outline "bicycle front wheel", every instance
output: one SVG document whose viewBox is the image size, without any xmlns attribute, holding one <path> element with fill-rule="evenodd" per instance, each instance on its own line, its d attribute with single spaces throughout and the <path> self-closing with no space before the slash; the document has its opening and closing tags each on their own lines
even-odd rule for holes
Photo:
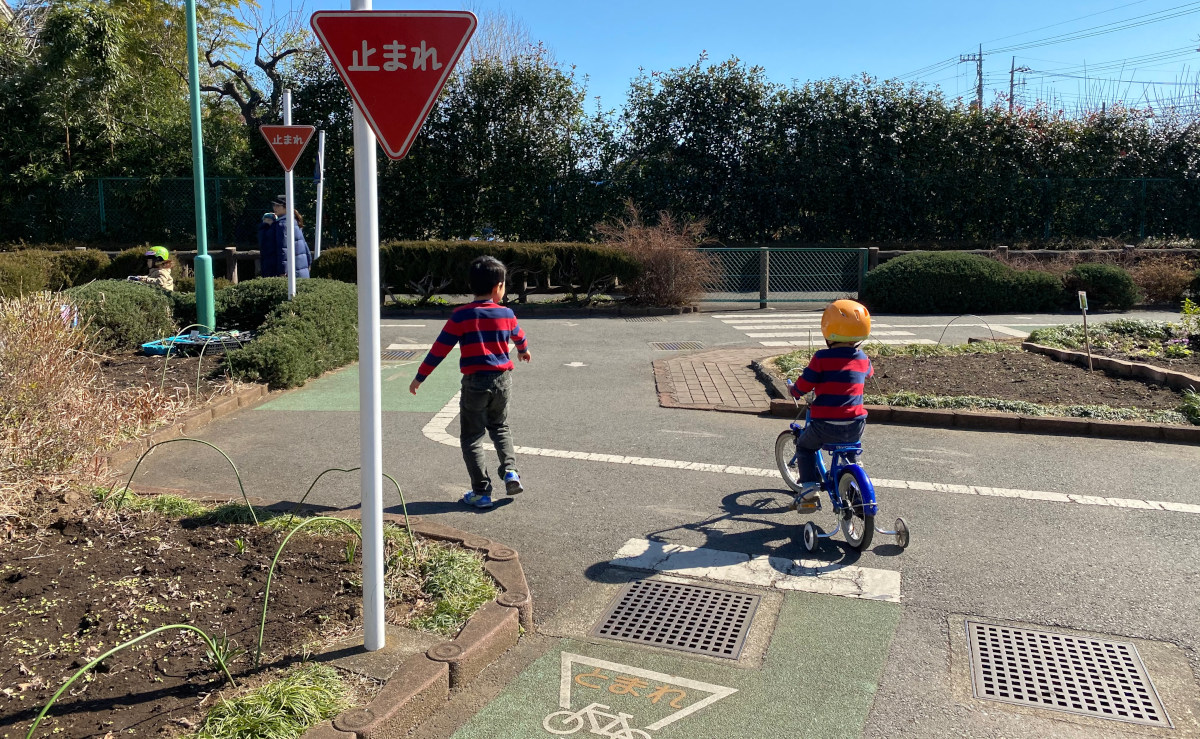
<svg viewBox="0 0 1200 739">
<path fill-rule="evenodd" d="M 798 494 L 803 492 L 803 487 L 799 478 L 799 465 L 797 457 L 796 440 L 796 434 L 788 429 L 778 435 L 775 445 L 775 456 L 778 469 L 787 486 Z"/>
<path fill-rule="evenodd" d="M 570 711 L 559 711 L 546 716 L 543 721 L 543 726 L 545 730 L 553 734 L 560 735 L 567 735 L 575 733 L 582 729 L 584 724 L 583 717 Z"/>
<path fill-rule="evenodd" d="M 864 509 L 863 496 L 856 478 L 849 470 L 843 470 L 838 481 L 838 493 L 845 506 L 841 513 L 845 537 L 850 546 L 859 550 L 869 547 L 874 536 L 875 516 L 865 514 Z"/>
</svg>

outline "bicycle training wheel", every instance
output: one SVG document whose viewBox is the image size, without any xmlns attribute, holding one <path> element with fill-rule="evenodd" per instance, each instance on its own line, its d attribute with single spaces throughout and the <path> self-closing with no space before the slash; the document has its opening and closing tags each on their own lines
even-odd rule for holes
<svg viewBox="0 0 1200 739">
<path fill-rule="evenodd" d="M 838 492 L 846 507 L 841 512 L 846 539 L 850 546 L 860 550 L 870 546 L 874 532 L 874 515 L 868 515 L 864 514 L 863 497 L 858 482 L 852 473 L 846 469 L 840 476 L 838 482 Z"/>
<path fill-rule="evenodd" d="M 777 437 L 775 445 L 775 454 L 778 470 L 789 488 L 798 494 L 803 492 L 803 487 L 799 478 L 799 470 L 795 444 L 796 436 L 791 430 L 785 430 Z"/>
</svg>

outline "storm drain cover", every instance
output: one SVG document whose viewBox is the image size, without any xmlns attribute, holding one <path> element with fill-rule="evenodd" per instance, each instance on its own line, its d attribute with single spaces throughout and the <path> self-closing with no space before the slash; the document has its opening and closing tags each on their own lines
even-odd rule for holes
<svg viewBox="0 0 1200 739">
<path fill-rule="evenodd" d="M 593 635 L 619 640 L 736 660 L 739 656 L 761 596 L 724 590 L 651 580 L 639 580 L 624 587 L 610 608 L 593 629 Z"/>
<path fill-rule="evenodd" d="M 688 341 L 670 341 L 668 342 L 650 342 L 651 347 L 657 350 L 668 351 L 699 350 L 703 348 L 702 342 Z"/>
<path fill-rule="evenodd" d="M 966 621 L 974 690 L 977 698 L 1160 727 L 1172 726 L 1134 645 L 1130 643 Z"/>
<path fill-rule="evenodd" d="M 391 361 L 408 360 L 416 358 L 419 353 L 417 350 L 384 350 L 381 354 L 381 361 Z"/>
<path fill-rule="evenodd" d="M 625 318 L 625 322 L 665 322 L 665 318 L 661 316 L 642 316 L 640 317 L 629 317 Z"/>
</svg>

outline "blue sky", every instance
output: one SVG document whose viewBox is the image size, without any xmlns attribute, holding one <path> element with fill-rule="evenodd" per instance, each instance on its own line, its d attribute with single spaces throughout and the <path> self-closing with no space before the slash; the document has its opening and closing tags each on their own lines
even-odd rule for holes
<svg viewBox="0 0 1200 739">
<path fill-rule="evenodd" d="M 824 2 L 769 0 L 735 3 L 704 0 L 510 0 L 476 0 L 475 10 L 500 9 L 525 23 L 534 39 L 545 42 L 560 60 L 589 77 L 589 93 L 601 96 L 605 107 L 619 107 L 640 67 L 658 71 L 691 64 L 704 49 L 713 61 L 733 56 L 764 67 L 769 78 L 784 83 L 867 73 L 891 78 L 943 62 L 917 79 L 940 84 L 950 97 L 974 97 L 975 65 L 951 63 L 961 53 L 974 53 L 983 42 L 986 101 L 992 101 L 997 90 L 1007 91 L 1011 59 L 1033 71 L 1016 76 L 1027 81 L 1017 98 L 1024 103 L 1055 96 L 1058 107 L 1071 108 L 1082 100 L 1199 100 L 1195 84 L 1146 87 L 1098 80 L 1194 81 L 1200 64 L 1200 3 L 1177 0 L 1056 0 L 1009 0 L 1004 3 L 921 1 Z M 405 2 L 375 0 L 373 9 L 462 9 L 462 0 Z M 1094 34 L 1108 24 L 1127 25 L 1143 25 L 1078 39 L 1060 39 L 1028 49 L 1007 50 L 1056 36 Z M 309 0 L 306 9 L 349 8 L 349 0 Z"/>
</svg>

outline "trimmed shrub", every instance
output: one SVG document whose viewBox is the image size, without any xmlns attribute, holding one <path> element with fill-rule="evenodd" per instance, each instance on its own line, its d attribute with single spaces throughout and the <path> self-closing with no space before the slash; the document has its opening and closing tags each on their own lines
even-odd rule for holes
<svg viewBox="0 0 1200 739">
<path fill-rule="evenodd" d="M 287 300 L 287 279 L 283 277 L 272 277 L 249 280 L 219 291 L 215 297 L 215 310 L 219 327 L 223 329 L 254 330 L 258 328 L 275 308 Z M 297 280 L 297 294 L 309 280 Z"/>
<path fill-rule="evenodd" d="M 52 252 L 49 286 L 51 290 L 60 291 L 101 278 L 110 263 L 109 257 L 103 252 L 95 250 L 77 251 Z"/>
<path fill-rule="evenodd" d="M 863 302 L 875 310 L 899 313 L 985 313 L 1050 309 L 1062 304 L 1063 287 L 1053 275 L 1032 270 L 1019 272 L 1004 264 L 983 256 L 951 252 L 922 252 L 892 259 L 867 275 L 861 296 Z"/>
<path fill-rule="evenodd" d="M 0 254 L 0 297 L 19 297 L 25 294 L 43 291 L 49 289 L 52 260 L 49 252 L 31 250 Z"/>
<path fill-rule="evenodd" d="M 123 279 L 130 276 L 144 274 L 146 270 L 146 260 L 145 253 L 147 249 L 143 247 L 133 247 L 125 250 L 111 259 L 109 264 L 103 273 L 103 277 L 110 279 Z"/>
<path fill-rule="evenodd" d="M 260 328 L 258 338 L 245 347 L 228 353 L 227 358 L 231 373 L 239 379 L 267 383 L 274 389 L 288 388 L 302 385 L 311 378 L 354 361 L 358 354 L 357 329 L 357 291 L 354 286 L 332 280 L 313 278 L 298 282 L 297 294 L 293 300 L 281 302 L 273 308 Z"/>
<path fill-rule="evenodd" d="M 321 256 L 313 262 L 311 276 L 317 278 L 332 279 L 355 284 L 357 277 L 356 249 L 351 247 L 336 247 L 329 249 L 322 250 Z"/>
<path fill-rule="evenodd" d="M 185 276 L 177 277 L 174 280 L 174 291 L 178 293 L 195 293 L 195 276 L 190 274 Z M 233 285 L 231 281 L 227 279 L 219 277 L 215 277 L 213 281 L 214 285 L 214 291 L 222 290 Z"/>
<path fill-rule="evenodd" d="M 110 350 L 124 350 L 135 349 L 144 343 L 172 335 L 178 330 L 173 318 L 171 297 L 165 291 L 153 286 L 121 280 L 101 280 L 67 290 L 63 294 L 79 308 L 81 320 L 88 320 L 103 347 Z"/>
<path fill-rule="evenodd" d="M 1133 306 L 1138 300 L 1138 289 L 1129 273 L 1116 265 L 1090 263 L 1076 266 L 1063 277 L 1065 287 L 1072 297 L 1078 290 L 1087 291 L 1089 308 L 1094 309 L 1109 309 L 1123 311 Z"/>
<path fill-rule="evenodd" d="M 1129 270 L 1131 277 L 1147 302 L 1155 304 L 1179 304 L 1193 279 L 1191 264 L 1185 257 L 1173 256 L 1171 257 L 1145 257 Z"/>
</svg>

